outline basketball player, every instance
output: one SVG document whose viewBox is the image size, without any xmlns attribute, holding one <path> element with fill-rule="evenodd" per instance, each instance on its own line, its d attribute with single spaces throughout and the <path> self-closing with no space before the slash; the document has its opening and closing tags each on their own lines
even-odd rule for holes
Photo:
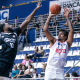
<svg viewBox="0 0 80 80">
<path fill-rule="evenodd" d="M 68 31 L 64 29 L 59 30 L 58 36 L 58 40 L 53 36 L 51 34 L 48 30 L 49 23 L 52 16 L 53 17 L 57 15 L 51 14 L 50 14 L 45 24 L 44 29 L 45 34 L 50 43 L 50 51 L 47 63 L 47 65 L 45 73 L 45 80 L 64 80 L 64 68 L 63 70 L 64 66 L 68 52 L 72 44 L 73 40 L 74 30 L 69 19 L 69 15 L 70 9 L 69 10 L 66 8 L 63 13 L 68 23 L 68 24 L 70 31 L 68 36 Z"/>
<path fill-rule="evenodd" d="M 17 29 L 12 29 L 8 23 L 2 24 L 0 26 L 0 76 L 9 77 L 9 71 L 12 69 L 14 60 L 15 60 L 15 57 L 17 53 L 17 44 L 18 44 L 17 40 L 17 36 L 19 36 L 19 34 L 25 30 L 26 27 L 27 29 L 27 26 L 33 18 L 37 10 L 42 6 L 40 1 L 39 1 L 36 8 L 34 10 L 25 20 L 20 26 L 21 27 L 15 28 Z"/>
</svg>

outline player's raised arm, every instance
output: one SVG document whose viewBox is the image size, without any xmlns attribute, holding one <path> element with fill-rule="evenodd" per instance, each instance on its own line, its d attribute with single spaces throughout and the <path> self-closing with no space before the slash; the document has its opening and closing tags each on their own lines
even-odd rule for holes
<svg viewBox="0 0 80 80">
<path fill-rule="evenodd" d="M 40 1 L 39 1 L 36 8 L 34 10 L 25 20 L 20 26 L 21 30 L 22 33 L 26 27 L 27 29 L 27 26 L 33 18 L 37 10 L 42 6 Z M 32 6 L 31 5 L 31 7 L 32 7 Z"/>
<path fill-rule="evenodd" d="M 72 45 L 74 33 L 74 30 L 70 20 L 69 21 L 69 16 L 70 8 L 69 11 L 66 7 L 66 10 L 65 8 L 63 13 L 67 20 L 68 25 L 70 30 L 67 41 L 69 46 L 69 49 L 71 45 Z"/>
<path fill-rule="evenodd" d="M 44 32 L 46 36 L 50 43 L 50 46 L 52 42 L 52 46 L 56 40 L 57 39 L 53 36 L 51 34 L 48 30 L 49 25 L 51 17 L 54 17 L 56 15 L 54 14 L 50 14 L 48 17 L 43 29 L 44 29 Z"/>
</svg>

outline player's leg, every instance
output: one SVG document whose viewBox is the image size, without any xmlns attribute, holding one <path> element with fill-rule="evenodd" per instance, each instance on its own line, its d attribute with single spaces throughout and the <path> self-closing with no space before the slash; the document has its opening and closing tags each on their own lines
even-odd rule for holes
<svg viewBox="0 0 80 80">
<path fill-rule="evenodd" d="M 45 79 L 43 80 L 54 80 L 56 79 L 51 79 L 52 74 L 48 72 L 45 72 Z M 53 76 L 54 76 L 54 75 L 53 74 Z"/>
</svg>

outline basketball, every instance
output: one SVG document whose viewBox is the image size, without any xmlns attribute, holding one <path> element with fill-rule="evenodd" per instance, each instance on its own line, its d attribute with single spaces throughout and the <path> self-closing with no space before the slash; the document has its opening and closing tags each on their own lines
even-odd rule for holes
<svg viewBox="0 0 80 80">
<path fill-rule="evenodd" d="M 61 10 L 61 6 L 57 3 L 53 3 L 50 7 L 50 10 L 52 14 L 59 14 Z"/>
</svg>

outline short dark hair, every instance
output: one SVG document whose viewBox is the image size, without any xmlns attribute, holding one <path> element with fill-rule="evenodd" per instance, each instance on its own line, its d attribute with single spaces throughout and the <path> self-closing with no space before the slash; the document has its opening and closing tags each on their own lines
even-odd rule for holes
<svg viewBox="0 0 80 80">
<path fill-rule="evenodd" d="M 76 17 L 78 20 L 77 19 L 78 23 L 80 20 L 78 19 L 80 18 Z"/>
<path fill-rule="evenodd" d="M 16 20 L 17 18 L 19 16 L 16 16 Z"/>
<path fill-rule="evenodd" d="M 37 27 L 39 28 L 39 24 L 38 23 L 34 26 Z"/>
<path fill-rule="evenodd" d="M 76 72 L 72 72 L 72 76 L 77 77 L 79 76 Z"/>
<path fill-rule="evenodd" d="M 65 77 L 70 77 L 70 74 L 68 73 L 67 72 Z"/>
<path fill-rule="evenodd" d="M 5 24 L 0 24 L 0 32 L 4 32 L 3 26 L 4 28 Z"/>
<path fill-rule="evenodd" d="M 30 65 L 32 69 L 32 65 L 30 63 Z"/>
<path fill-rule="evenodd" d="M 36 71 L 37 71 L 37 69 L 33 69 Z"/>
<path fill-rule="evenodd" d="M 25 67 L 27 66 L 23 65 L 21 65 Z"/>
<path fill-rule="evenodd" d="M 25 55 L 28 56 L 27 52 Z"/>
<path fill-rule="evenodd" d="M 60 29 L 58 33 L 58 35 L 60 31 L 64 32 L 64 36 L 68 36 L 67 37 L 65 40 L 65 42 L 68 38 L 69 31 L 68 33 L 68 31 L 64 29 Z"/>
</svg>

